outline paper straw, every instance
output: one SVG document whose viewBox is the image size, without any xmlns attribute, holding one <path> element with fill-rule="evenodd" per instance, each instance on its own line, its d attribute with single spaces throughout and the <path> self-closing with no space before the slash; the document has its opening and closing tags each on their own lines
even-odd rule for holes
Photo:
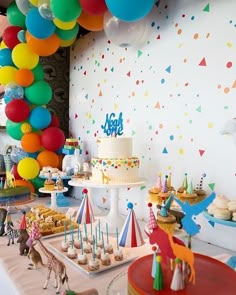
<svg viewBox="0 0 236 295">
<path fill-rule="evenodd" d="M 109 244 L 109 240 L 108 231 L 108 223 L 106 223 L 106 230 L 107 240 L 107 244 Z"/>
<path fill-rule="evenodd" d="M 97 249 L 97 226 L 95 226 L 95 241 L 96 251 Z"/>
<path fill-rule="evenodd" d="M 91 215 L 90 219 L 91 225 L 90 223 L 91 227 L 91 237 L 93 234 L 92 221 L 92 215 Z"/>
<path fill-rule="evenodd" d="M 77 237 L 79 241 L 80 235 L 80 226 L 78 225 Z"/>
<path fill-rule="evenodd" d="M 116 234 L 117 246 L 118 251 L 119 249 L 119 237 L 118 228 L 116 228 Z"/>
<path fill-rule="evenodd" d="M 95 238 L 93 234 L 93 260 L 95 260 Z"/>
<path fill-rule="evenodd" d="M 85 237 L 87 240 L 87 228 L 86 223 L 84 223 L 84 227 Z"/>
</svg>

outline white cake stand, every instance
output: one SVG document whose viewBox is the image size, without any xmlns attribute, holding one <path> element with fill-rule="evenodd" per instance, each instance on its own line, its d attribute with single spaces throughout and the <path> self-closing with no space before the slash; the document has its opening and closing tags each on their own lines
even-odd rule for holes
<svg viewBox="0 0 236 295">
<path fill-rule="evenodd" d="M 106 222 L 108 225 L 108 229 L 109 233 L 116 233 L 116 228 L 118 228 L 119 233 L 124 224 L 124 218 L 120 215 L 119 208 L 119 196 L 120 190 L 121 188 L 125 188 L 138 187 L 143 185 L 146 183 L 146 179 L 140 177 L 137 181 L 128 183 L 112 184 L 105 184 L 94 182 L 90 180 L 79 180 L 69 181 L 68 184 L 72 186 L 82 187 L 87 188 L 104 188 L 110 190 L 110 210 L 107 216 L 106 215 L 102 221 L 101 226 L 102 231 L 106 232 Z"/>
<path fill-rule="evenodd" d="M 39 192 L 47 194 L 51 194 L 51 203 L 50 208 L 54 209 L 58 209 L 59 208 L 57 204 L 57 194 L 67 192 L 69 188 L 65 187 L 61 190 L 54 189 L 53 191 L 47 190 L 45 188 L 41 188 L 40 187 Z"/>
</svg>

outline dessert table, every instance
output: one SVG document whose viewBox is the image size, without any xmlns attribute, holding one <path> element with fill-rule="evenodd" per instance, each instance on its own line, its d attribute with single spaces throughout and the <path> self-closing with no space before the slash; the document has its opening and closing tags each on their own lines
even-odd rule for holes
<svg viewBox="0 0 236 295">
<path fill-rule="evenodd" d="M 64 188 L 60 190 L 54 189 L 53 191 L 44 189 L 45 188 L 41 188 L 40 187 L 39 192 L 47 194 L 51 194 L 51 203 L 50 207 L 53 209 L 57 209 L 59 208 L 57 204 L 57 195 L 68 191 L 68 189 L 69 188 L 65 187 Z"/>
<path fill-rule="evenodd" d="M 40 266 L 35 270 L 28 270 L 28 268 L 30 261 L 27 256 L 19 256 L 19 244 L 7 246 L 7 237 L 0 237 L 0 246 L 1 250 L 0 261 L 0 283 L 1 289 L 0 294 L 19 295 L 51 295 L 56 294 L 53 286 L 54 282 L 52 273 L 47 290 L 43 290 L 43 285 L 47 276 L 47 267 Z M 89 289 L 92 287 L 98 289 L 99 295 L 112 294 L 125 294 L 125 285 L 121 286 L 119 290 L 115 293 L 110 283 L 118 276 L 126 272 L 131 262 L 126 263 L 94 275 L 89 275 L 81 271 L 66 259 L 63 258 L 56 253 L 50 246 L 50 242 L 57 240 L 60 236 L 53 237 L 45 238 L 42 240 L 46 247 L 65 263 L 69 280 L 69 285 L 71 289 L 78 292 Z M 214 257 L 224 262 L 230 257 L 236 253 L 209 244 L 194 238 L 192 240 L 192 248 L 194 252 L 200 253 Z M 139 257 L 152 253 L 152 247 L 146 239 L 143 246 L 131 249 L 136 256 Z M 47 204 L 51 198 L 45 197 L 43 198 L 38 198 L 33 205 L 40 204 Z M 75 199 L 71 198 L 71 203 L 73 207 L 78 207 L 80 201 Z M 12 216 L 13 222 L 20 219 L 21 214 L 19 210 L 19 214 L 13 214 Z M 46 263 L 46 258 L 37 245 L 36 244 L 36 249 L 40 252 L 44 263 Z M 58 210 L 65 213 L 68 209 L 60 207 Z M 104 218 L 104 214 L 97 218 Z M 61 290 L 65 290 L 65 286 L 63 286 Z M 144 224 L 145 223 L 141 223 L 141 229 Z M 107 290 L 109 287 L 109 294 Z"/>
</svg>

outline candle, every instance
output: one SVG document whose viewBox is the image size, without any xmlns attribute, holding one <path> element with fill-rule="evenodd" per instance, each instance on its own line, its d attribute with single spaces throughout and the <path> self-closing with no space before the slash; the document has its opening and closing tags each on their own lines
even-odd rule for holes
<svg viewBox="0 0 236 295">
<path fill-rule="evenodd" d="M 105 254 L 104 240 L 103 232 L 101 233 L 102 237 L 102 241 L 104 253 Z"/>
<path fill-rule="evenodd" d="M 116 228 L 116 232 L 117 244 L 117 248 L 119 251 L 119 237 L 118 228 Z"/>
<path fill-rule="evenodd" d="M 93 235 L 92 222 L 92 214 L 90 218 L 91 226 L 91 237 Z"/>
<path fill-rule="evenodd" d="M 80 235 L 80 226 L 78 225 L 77 237 L 79 241 Z"/>
<path fill-rule="evenodd" d="M 86 241 L 87 239 L 87 227 L 85 222 L 84 224 L 84 230 Z"/>
<path fill-rule="evenodd" d="M 106 230 L 107 240 L 107 244 L 109 244 L 109 240 L 108 231 L 108 223 L 106 223 Z"/>
<path fill-rule="evenodd" d="M 99 240 L 101 240 L 101 233 L 100 224 L 100 220 L 99 218 L 98 224 L 99 236 Z"/>
<path fill-rule="evenodd" d="M 70 225 L 70 229 L 71 241 L 75 240 L 74 239 L 74 232 L 73 234 L 74 229 L 73 224 Z"/>
<path fill-rule="evenodd" d="M 97 250 L 97 226 L 95 226 L 95 244 Z"/>
<path fill-rule="evenodd" d="M 95 238 L 93 234 L 93 244 L 92 242 L 93 246 L 93 260 L 95 260 Z"/>
<path fill-rule="evenodd" d="M 82 234 L 80 230 L 80 238 L 81 250 L 82 256 L 84 254 L 83 243 L 82 238 Z"/>
<path fill-rule="evenodd" d="M 66 221 L 64 221 L 64 242 L 68 241 L 67 240 L 66 233 Z"/>
</svg>

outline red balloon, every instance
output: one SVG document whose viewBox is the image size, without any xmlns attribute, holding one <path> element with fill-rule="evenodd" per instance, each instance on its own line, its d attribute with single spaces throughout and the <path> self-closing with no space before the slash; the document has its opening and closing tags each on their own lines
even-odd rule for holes
<svg viewBox="0 0 236 295">
<path fill-rule="evenodd" d="M 59 127 L 60 123 L 58 117 L 53 112 L 49 112 L 51 113 L 51 121 L 48 127 Z"/>
<path fill-rule="evenodd" d="M 20 42 L 17 36 L 18 32 L 22 30 L 22 28 L 17 26 L 9 26 L 3 31 L 2 38 L 4 42 L 8 48 L 13 49 L 16 45 L 20 43 Z"/>
<path fill-rule="evenodd" d="M 19 179 L 17 180 L 22 179 L 17 170 L 17 165 L 19 164 L 14 164 L 12 168 L 12 173 L 16 180 Z"/>
<path fill-rule="evenodd" d="M 105 0 L 79 0 L 80 4 L 83 10 L 89 14 L 94 15 L 103 15 L 108 9 Z"/>
<path fill-rule="evenodd" d="M 41 142 L 44 148 L 50 151 L 56 151 L 60 149 L 64 145 L 65 141 L 65 136 L 63 132 L 60 128 L 56 127 L 48 127 L 42 132 L 41 137 Z"/>
<path fill-rule="evenodd" d="M 30 113 L 30 108 L 28 104 L 22 99 L 14 99 L 7 103 L 7 104 L 5 108 L 5 113 L 8 119 L 16 123 L 18 123 L 24 121 L 29 117 Z"/>
</svg>

